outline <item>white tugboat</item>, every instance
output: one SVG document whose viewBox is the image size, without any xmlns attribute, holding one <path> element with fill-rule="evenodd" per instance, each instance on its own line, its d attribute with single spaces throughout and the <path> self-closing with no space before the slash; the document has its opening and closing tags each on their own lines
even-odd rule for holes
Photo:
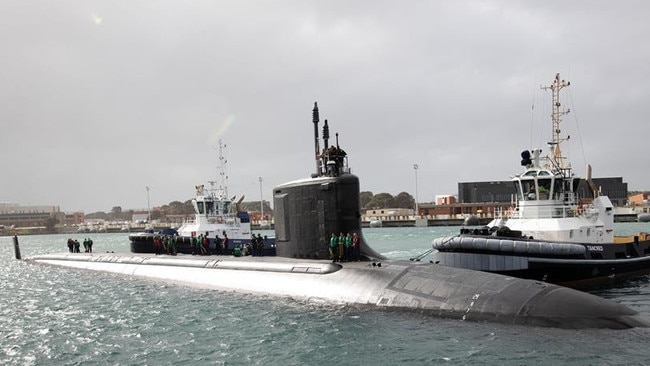
<svg viewBox="0 0 650 366">
<path fill-rule="evenodd" d="M 251 243 L 252 234 L 249 213 L 240 209 L 240 204 L 244 197 L 237 199 L 228 197 L 227 185 L 226 160 L 223 154 L 224 145 L 219 142 L 219 182 L 210 181 L 211 186 L 208 190 L 204 185 L 195 185 L 195 197 L 191 200 L 195 213 L 194 218 L 187 221 L 176 230 L 167 230 L 159 233 L 149 232 L 133 234 L 129 236 L 131 243 L 131 251 L 135 253 L 155 253 L 154 239 L 161 236 L 174 238 L 175 244 L 175 253 L 199 254 L 200 250 L 192 246 L 192 238 L 207 237 L 210 247 L 206 248 L 209 253 L 230 254 L 237 248 L 253 247 L 255 243 Z M 274 255 L 274 238 L 262 238 L 262 244 L 266 255 Z"/>
<path fill-rule="evenodd" d="M 516 175 L 512 179 L 516 193 L 512 208 L 481 229 L 463 229 L 459 236 L 433 239 L 433 249 L 437 249 L 436 261 L 444 265 L 480 270 L 568 285 L 578 285 L 596 280 L 605 280 L 617 277 L 650 273 L 650 234 L 646 233 L 623 237 L 614 236 L 614 212 L 612 203 L 607 196 L 601 195 L 591 180 L 589 166 L 586 179 L 592 193 L 592 197 L 579 197 L 576 192 L 580 178 L 574 177 L 571 166 L 562 155 L 561 144 L 568 139 L 561 136 L 561 117 L 570 111 L 562 109 L 558 92 L 570 85 L 557 74 L 551 86 L 541 88 L 552 90 L 552 108 L 553 138 L 549 144 L 550 153 L 542 158 L 542 149 L 526 150 L 521 155 L 524 172 Z"/>
</svg>

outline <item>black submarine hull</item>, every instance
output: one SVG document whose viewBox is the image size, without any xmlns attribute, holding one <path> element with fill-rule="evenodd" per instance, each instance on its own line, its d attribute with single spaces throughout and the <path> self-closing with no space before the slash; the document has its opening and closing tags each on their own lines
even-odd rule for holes
<svg viewBox="0 0 650 366">
<path fill-rule="evenodd" d="M 329 303 L 388 310 L 406 311 L 459 320 L 578 329 L 583 328 L 601 328 L 620 329 L 649 326 L 648 322 L 636 312 L 618 303 L 579 291 L 551 284 L 424 263 L 407 261 L 353 262 L 340 264 L 321 260 L 307 261 L 284 258 L 263 258 L 214 256 L 210 257 L 98 254 L 52 254 L 33 257 L 30 261 L 51 265 L 114 273 L 225 291 L 292 298 L 298 301 L 325 304 Z"/>
</svg>

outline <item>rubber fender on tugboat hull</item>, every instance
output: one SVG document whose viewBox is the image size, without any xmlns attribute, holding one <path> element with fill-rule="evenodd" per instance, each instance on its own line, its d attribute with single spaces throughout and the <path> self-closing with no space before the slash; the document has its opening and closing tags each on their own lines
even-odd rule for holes
<svg viewBox="0 0 650 366">
<path fill-rule="evenodd" d="M 550 255 L 558 256 L 567 255 L 581 255 L 587 252 L 584 245 L 570 243 L 529 240 L 519 240 L 489 237 L 465 235 L 461 236 L 435 238 L 432 243 L 433 249 L 444 251 L 452 249 L 478 251 L 506 252 L 511 253 L 527 254 Z"/>
</svg>

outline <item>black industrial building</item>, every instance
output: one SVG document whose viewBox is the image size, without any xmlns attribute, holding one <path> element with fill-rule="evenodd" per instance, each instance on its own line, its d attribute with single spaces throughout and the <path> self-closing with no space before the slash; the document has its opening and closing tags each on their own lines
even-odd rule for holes
<svg viewBox="0 0 650 366">
<path fill-rule="evenodd" d="M 515 188 L 512 181 L 493 181 L 489 182 L 462 182 L 458 183 L 458 203 L 464 203 L 497 202 L 510 202 L 514 201 Z M 612 178 L 592 178 L 594 184 L 601 190 L 602 194 L 608 196 L 614 206 L 625 206 L 628 199 L 628 190 L 627 183 L 623 182 L 622 176 Z M 581 179 L 579 183 L 577 193 L 579 198 L 591 198 L 592 196 L 585 180 Z"/>
</svg>

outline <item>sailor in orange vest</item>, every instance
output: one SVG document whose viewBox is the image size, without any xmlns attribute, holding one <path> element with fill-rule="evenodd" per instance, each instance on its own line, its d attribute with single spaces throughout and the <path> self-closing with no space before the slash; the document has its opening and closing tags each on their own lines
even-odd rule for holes
<svg viewBox="0 0 650 366">
<path fill-rule="evenodd" d="M 352 237 L 353 255 L 353 260 L 355 261 L 359 261 L 360 259 L 360 246 L 358 233 L 354 232 Z"/>
</svg>

